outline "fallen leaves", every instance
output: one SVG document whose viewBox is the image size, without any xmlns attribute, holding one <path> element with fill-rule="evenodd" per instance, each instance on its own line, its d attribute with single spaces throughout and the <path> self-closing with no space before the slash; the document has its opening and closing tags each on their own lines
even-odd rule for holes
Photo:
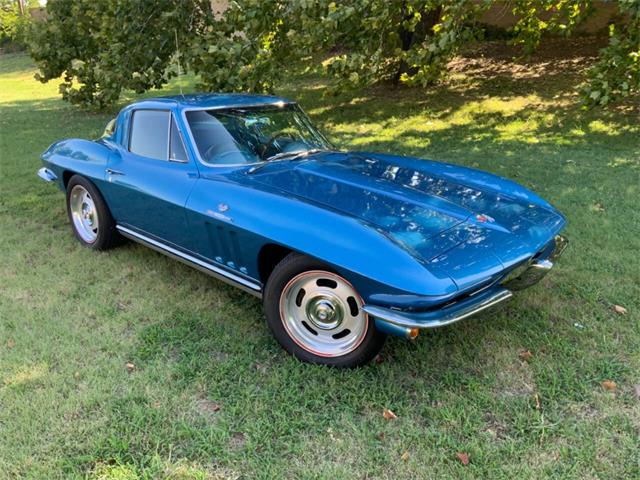
<svg viewBox="0 0 640 480">
<path fill-rule="evenodd" d="M 401 459 L 406 462 L 410 457 L 410 455 L 408 451 L 406 451 L 401 455 Z"/>
<path fill-rule="evenodd" d="M 13 338 L 9 338 L 6 342 L 7 349 L 12 349 L 15 345 L 15 340 L 14 342 Z"/>
<path fill-rule="evenodd" d="M 524 349 L 519 352 L 519 358 L 524 361 L 530 361 L 533 357 L 533 355 L 531 351 L 526 349 Z"/>
<path fill-rule="evenodd" d="M 197 406 L 198 410 L 202 413 L 213 413 L 217 412 L 221 409 L 220 405 L 210 400 L 206 399 L 201 399 L 197 401 Z"/>
<path fill-rule="evenodd" d="M 617 383 L 611 380 L 604 380 L 601 384 L 604 389 L 610 391 L 616 391 L 617 387 Z"/>
<path fill-rule="evenodd" d="M 457 452 L 456 455 L 462 464 L 462 465 L 467 466 L 469 463 L 469 456 L 467 453 L 463 452 Z"/>
<path fill-rule="evenodd" d="M 377 439 L 382 442 L 385 438 L 385 433 L 383 432 L 379 432 L 376 436 Z"/>
<path fill-rule="evenodd" d="M 136 368 L 135 364 L 131 362 L 127 362 L 126 365 L 125 365 L 128 372 L 133 372 Z"/>
<path fill-rule="evenodd" d="M 626 315 L 628 312 L 628 311 L 625 307 L 618 305 L 614 305 L 613 308 L 613 310 L 617 313 L 622 315 Z"/>
<path fill-rule="evenodd" d="M 383 417 L 387 420 L 394 420 L 398 418 L 396 414 L 392 411 L 389 409 L 385 409 L 387 408 L 383 409 Z"/>
</svg>

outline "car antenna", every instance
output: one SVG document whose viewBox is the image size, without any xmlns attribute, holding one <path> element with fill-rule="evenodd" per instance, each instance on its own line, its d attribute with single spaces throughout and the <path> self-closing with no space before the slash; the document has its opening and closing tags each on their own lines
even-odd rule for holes
<svg viewBox="0 0 640 480">
<path fill-rule="evenodd" d="M 185 99 L 182 88 L 181 81 L 180 83 L 181 77 L 181 76 L 180 53 L 178 40 L 177 29 L 174 29 L 175 38 L 176 46 L 177 61 L 178 71 L 178 75 L 180 94 L 181 95 L 183 99 Z"/>
</svg>

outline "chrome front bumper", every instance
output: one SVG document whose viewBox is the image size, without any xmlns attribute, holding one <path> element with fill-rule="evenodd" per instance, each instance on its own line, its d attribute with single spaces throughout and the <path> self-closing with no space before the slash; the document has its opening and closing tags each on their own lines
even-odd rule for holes
<svg viewBox="0 0 640 480">
<path fill-rule="evenodd" d="M 539 282 L 551 269 L 568 246 L 568 239 L 561 235 L 556 235 L 553 242 L 538 255 L 534 257 L 529 261 L 512 271 L 501 283 L 502 285 L 510 290 L 521 290 L 529 287 Z"/>
<path fill-rule="evenodd" d="M 48 182 L 56 181 L 57 177 L 49 168 L 43 167 L 38 170 L 37 175 L 42 179 Z"/>
<path fill-rule="evenodd" d="M 366 305 L 364 309 L 366 313 L 375 318 L 376 327 L 384 332 L 409 338 L 416 337 L 412 330 L 436 328 L 451 324 L 467 318 L 506 300 L 513 296 L 513 291 L 526 288 L 540 281 L 550 270 L 568 245 L 568 239 L 558 234 L 551 243 L 529 261 L 516 269 L 499 282 L 436 310 L 417 312 L 405 311 L 371 305 Z"/>
<path fill-rule="evenodd" d="M 422 329 L 442 327 L 464 319 L 493 306 L 513 296 L 512 292 L 500 286 L 485 290 L 476 295 L 469 296 L 464 299 L 437 310 L 422 312 L 410 312 L 369 305 L 364 307 L 365 312 L 375 318 L 377 327 L 388 333 L 404 336 L 408 336 L 400 329 Z"/>
</svg>

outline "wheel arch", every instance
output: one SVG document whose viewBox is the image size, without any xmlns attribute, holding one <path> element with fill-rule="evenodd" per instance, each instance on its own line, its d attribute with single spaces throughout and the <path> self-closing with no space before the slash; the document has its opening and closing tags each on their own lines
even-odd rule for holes
<svg viewBox="0 0 640 480">
<path fill-rule="evenodd" d="M 62 173 L 62 183 L 65 190 L 66 190 L 69 182 L 72 177 L 78 173 L 76 172 L 68 169 L 64 169 Z"/>
<path fill-rule="evenodd" d="M 275 243 L 268 243 L 263 245 L 259 251 L 257 260 L 258 272 L 261 282 L 265 284 L 276 266 L 279 263 L 288 255 L 294 252 L 292 249 Z"/>
</svg>

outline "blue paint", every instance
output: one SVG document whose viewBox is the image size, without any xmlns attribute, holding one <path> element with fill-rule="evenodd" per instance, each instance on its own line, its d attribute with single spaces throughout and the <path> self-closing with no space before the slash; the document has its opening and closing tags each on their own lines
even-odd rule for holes
<svg viewBox="0 0 640 480">
<path fill-rule="evenodd" d="M 281 97 L 232 94 L 200 94 L 145 100 L 126 106 L 117 117 L 115 133 L 96 141 L 73 139 L 54 143 L 42 156 L 43 163 L 61 189 L 69 173 L 78 173 L 92 180 L 104 195 L 116 222 L 242 277 L 261 283 L 257 260 L 261 249 L 274 244 L 320 259 L 351 282 L 367 304 L 413 311 L 437 308 L 460 295 L 499 279 L 543 249 L 565 226 L 565 218 L 547 202 L 516 183 L 483 171 L 440 162 L 365 152 L 320 151 L 300 159 L 273 161 L 252 172 L 252 165 L 209 165 L 201 162 L 183 113 L 189 110 L 260 105 L 285 106 L 294 103 Z M 160 109 L 172 112 L 189 158 L 183 163 L 155 160 L 137 156 L 128 151 L 130 117 L 135 109 Z M 377 323 L 389 333 L 399 334 L 401 329 Z"/>
</svg>

